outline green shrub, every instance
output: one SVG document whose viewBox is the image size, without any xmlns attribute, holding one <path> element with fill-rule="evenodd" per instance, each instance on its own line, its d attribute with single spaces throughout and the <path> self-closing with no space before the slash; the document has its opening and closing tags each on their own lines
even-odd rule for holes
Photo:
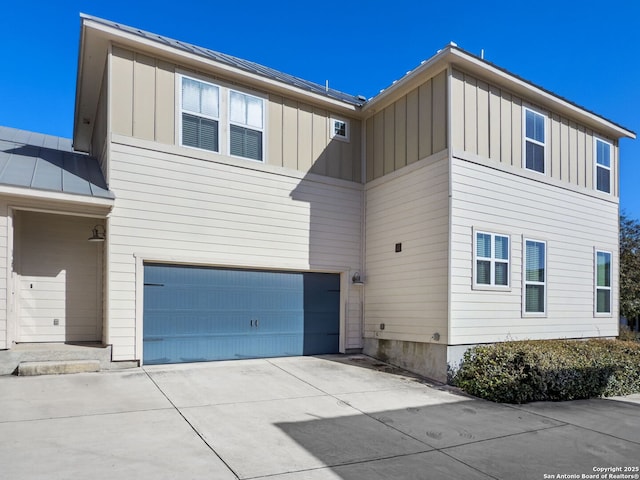
<svg viewBox="0 0 640 480">
<path fill-rule="evenodd" d="M 633 331 L 627 326 L 622 326 L 621 325 L 619 334 L 618 339 L 624 341 L 633 341 L 640 342 L 640 335 L 637 333 Z"/>
<path fill-rule="evenodd" d="M 512 342 L 478 346 L 466 351 L 460 368 L 453 377 L 453 383 L 472 395 L 498 402 L 517 403 L 552 400 L 557 401 L 627 394 L 640 392 L 640 343 L 615 340 L 591 340 L 585 341 L 551 340 L 547 341 L 534 341 Z"/>
</svg>

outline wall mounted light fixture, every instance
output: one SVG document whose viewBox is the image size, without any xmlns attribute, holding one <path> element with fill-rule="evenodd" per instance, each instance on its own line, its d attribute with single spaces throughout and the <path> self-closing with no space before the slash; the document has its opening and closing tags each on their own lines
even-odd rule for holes
<svg viewBox="0 0 640 480">
<path fill-rule="evenodd" d="M 96 224 L 92 230 L 92 235 L 88 239 L 88 241 L 93 242 L 104 242 L 105 240 L 105 235 L 106 233 L 104 225 Z"/>
<path fill-rule="evenodd" d="M 359 272 L 355 272 L 353 276 L 352 277 L 352 284 L 355 285 L 364 285 L 364 283 L 361 277 Z"/>
</svg>

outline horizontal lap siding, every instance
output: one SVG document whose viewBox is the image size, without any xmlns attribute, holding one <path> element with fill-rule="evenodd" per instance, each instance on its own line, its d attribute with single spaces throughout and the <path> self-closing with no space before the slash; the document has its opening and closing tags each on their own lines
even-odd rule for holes
<svg viewBox="0 0 640 480">
<path fill-rule="evenodd" d="M 428 159 L 418 168 L 366 189 L 366 253 L 365 336 L 371 338 L 405 340 L 424 342 L 432 341 L 431 336 L 436 332 L 440 333 L 442 341 L 446 342 L 447 321 L 448 167 L 446 156 L 440 160 Z M 402 252 L 395 253 L 395 243 L 402 243 Z M 384 330 L 379 329 L 381 322 L 385 324 Z"/>
<path fill-rule="evenodd" d="M 265 160 L 268 164 L 350 181 L 361 182 L 361 145 L 360 121 L 334 115 L 330 111 L 277 95 L 269 94 L 265 103 Z M 114 46 L 111 64 L 112 115 L 111 126 L 114 133 L 171 145 L 176 143 L 177 116 L 176 111 L 176 71 L 189 71 L 189 66 L 179 66 Z M 330 138 L 329 122 L 332 117 L 346 119 L 349 123 L 350 140 L 344 141 Z M 235 84 L 203 71 L 196 71 L 197 76 L 217 84 L 233 88 Z M 223 129 L 221 124 L 221 142 L 226 141 Z M 221 102 L 223 109 L 227 102 Z M 256 91 L 259 96 L 264 92 Z"/>
<path fill-rule="evenodd" d="M 0 201 L 0 349 L 4 349 L 9 347 L 7 340 L 8 333 L 7 316 L 8 307 L 7 284 L 7 253 L 8 237 L 7 239 L 8 227 L 7 217 L 8 211 L 7 204 Z"/>
<path fill-rule="evenodd" d="M 523 136 L 522 118 L 523 108 L 529 106 L 546 115 L 547 176 L 574 185 L 594 190 L 594 161 L 593 154 L 594 136 L 600 138 L 597 133 L 571 120 L 527 102 L 505 90 L 457 70 L 453 70 L 451 81 L 452 96 L 452 139 L 454 152 L 463 152 L 505 164 L 522 168 L 523 156 L 522 148 Z M 608 139 L 614 146 L 612 154 L 612 195 L 618 196 L 617 175 L 617 141 Z"/>
<path fill-rule="evenodd" d="M 451 343 L 458 344 L 499 341 L 513 339 L 574 338 L 617 334 L 617 278 L 618 274 L 617 231 L 617 203 L 601 200 L 454 158 L 452 174 L 453 190 L 452 204 Z M 473 227 L 485 231 L 511 235 L 511 292 L 472 291 L 473 253 L 473 238 L 472 231 Z M 547 241 L 547 297 L 547 318 L 522 317 L 522 288 L 523 236 L 530 239 Z M 613 314 L 611 318 L 594 317 L 594 248 L 613 251 Z"/>
<path fill-rule="evenodd" d="M 360 236 L 362 192 L 359 185 L 348 186 L 334 185 L 175 155 L 157 150 L 150 150 L 112 143 L 111 186 L 118 198 L 109 222 L 110 271 L 110 337 L 114 346 L 114 358 L 125 359 L 135 356 L 135 253 L 147 258 L 172 259 L 177 262 L 188 263 L 198 262 L 207 265 L 251 267 L 277 269 L 333 271 L 345 269 L 361 269 L 361 251 Z M 353 289 L 347 303 L 346 348 L 359 348 L 361 344 L 360 319 L 361 303 L 359 290 Z"/>
</svg>

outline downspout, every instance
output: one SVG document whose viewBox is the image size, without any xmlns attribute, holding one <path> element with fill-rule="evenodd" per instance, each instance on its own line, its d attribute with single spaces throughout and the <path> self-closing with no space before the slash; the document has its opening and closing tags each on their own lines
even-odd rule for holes
<svg viewBox="0 0 640 480">
<path fill-rule="evenodd" d="M 452 300 L 452 231 L 453 191 L 452 168 L 453 159 L 452 140 L 452 101 L 451 97 L 452 87 L 452 67 L 450 62 L 447 67 L 446 97 L 447 107 L 447 117 L 446 122 L 447 128 L 446 137 L 447 135 L 448 177 L 448 226 L 447 279 L 447 367 L 448 365 L 448 351 L 451 344 L 451 338 L 452 330 L 451 326 L 452 316 L 451 312 Z"/>
<path fill-rule="evenodd" d="M 362 212 L 361 221 L 361 274 L 365 284 L 361 287 L 360 300 L 360 340 L 361 348 L 364 349 L 365 323 L 365 305 L 367 277 L 366 276 L 366 214 L 367 210 L 366 183 L 367 174 L 366 169 L 366 117 L 361 122 L 361 133 L 360 137 L 361 143 L 361 153 L 360 160 L 361 164 L 360 175 L 360 182 L 362 186 L 361 195 Z"/>
</svg>

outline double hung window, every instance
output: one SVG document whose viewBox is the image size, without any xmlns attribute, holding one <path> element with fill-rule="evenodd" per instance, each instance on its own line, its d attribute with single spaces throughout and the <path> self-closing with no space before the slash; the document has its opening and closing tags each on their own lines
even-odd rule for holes
<svg viewBox="0 0 640 480">
<path fill-rule="evenodd" d="M 219 87 L 209 83 L 181 76 L 181 144 L 192 147 L 219 152 Z"/>
<path fill-rule="evenodd" d="M 475 231 L 475 246 L 474 250 L 475 258 L 474 288 L 493 287 L 509 287 L 510 283 L 510 248 L 508 236 L 478 231 Z"/>
<path fill-rule="evenodd" d="M 229 88 L 186 76 L 179 75 L 179 141 L 181 145 L 260 161 L 264 161 L 265 102 L 263 98 L 233 90 Z"/>
<path fill-rule="evenodd" d="M 595 301 L 596 305 L 595 314 L 611 314 L 611 290 L 612 292 L 611 281 L 612 276 L 611 271 L 611 253 L 603 251 L 596 251 L 595 254 L 596 277 L 595 286 L 596 297 Z"/>
<path fill-rule="evenodd" d="M 595 144 L 594 148 L 595 166 L 595 177 L 596 189 L 601 192 L 610 193 L 611 191 L 611 160 L 612 144 L 597 138 L 594 139 Z"/>
<path fill-rule="evenodd" d="M 524 165 L 526 169 L 532 170 L 541 173 L 545 174 L 545 152 L 546 144 L 545 125 L 546 123 L 545 116 L 531 109 L 524 108 L 524 117 L 523 121 L 524 125 Z"/>
<path fill-rule="evenodd" d="M 524 265 L 524 314 L 542 314 L 546 313 L 546 243 L 541 241 L 529 240 L 525 240 Z"/>
<path fill-rule="evenodd" d="M 262 148 L 263 144 L 264 103 L 263 99 L 235 91 L 230 90 L 229 102 L 230 136 L 230 154 L 255 160 L 262 160 L 263 156 Z"/>
</svg>

